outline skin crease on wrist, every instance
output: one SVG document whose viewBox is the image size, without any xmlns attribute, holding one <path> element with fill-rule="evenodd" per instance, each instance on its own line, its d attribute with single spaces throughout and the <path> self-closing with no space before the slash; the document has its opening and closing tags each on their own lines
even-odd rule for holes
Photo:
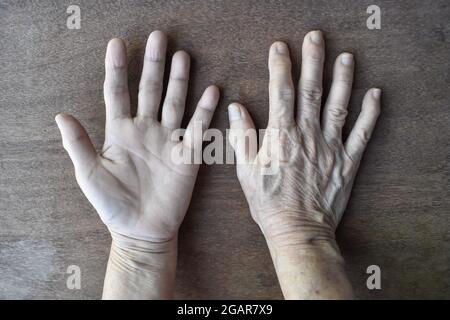
<svg viewBox="0 0 450 320">
<path fill-rule="evenodd" d="M 342 141 L 342 129 L 344 125 L 352 87 L 354 64 L 353 54 L 343 53 L 337 57 L 334 68 L 332 85 L 320 120 L 323 66 L 325 55 L 325 43 L 321 31 L 312 31 L 305 36 L 302 51 L 302 68 L 296 97 L 291 72 L 291 62 L 287 45 L 282 42 L 275 42 L 270 48 L 268 65 L 270 74 L 269 91 L 269 118 L 267 130 L 258 153 L 252 155 L 244 140 L 246 131 L 256 129 L 248 112 L 241 104 L 234 103 L 229 106 L 230 128 L 230 141 L 240 162 L 237 166 L 237 175 L 249 205 L 252 216 L 261 229 L 267 240 L 284 294 L 286 298 L 351 298 L 351 288 L 343 270 L 343 263 L 335 239 L 335 232 L 344 212 L 363 152 L 370 138 L 380 111 L 380 89 L 370 89 L 363 99 L 361 112 L 347 140 Z M 264 156 L 268 154 L 279 158 L 279 164 L 272 175 L 261 175 L 261 167 L 268 164 Z M 268 152 L 271 129 L 278 129 L 280 145 Z M 334 279 L 327 282 L 322 279 Z"/>
</svg>

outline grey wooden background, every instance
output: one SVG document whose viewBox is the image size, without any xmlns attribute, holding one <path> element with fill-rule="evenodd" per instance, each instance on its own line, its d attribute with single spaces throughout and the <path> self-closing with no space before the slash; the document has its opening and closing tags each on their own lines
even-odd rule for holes
<svg viewBox="0 0 450 320">
<path fill-rule="evenodd" d="M 447 1 L 206 1 L 1 1 L 0 6 L 0 298 L 95 299 L 100 297 L 110 241 L 108 233 L 77 186 L 69 158 L 62 148 L 54 117 L 60 111 L 70 112 L 81 120 L 100 149 L 103 137 L 104 115 L 102 91 L 104 51 L 108 40 L 116 36 L 125 38 L 129 44 L 130 84 L 135 101 L 145 40 L 151 30 L 160 29 L 169 34 L 171 52 L 183 48 L 191 54 L 193 61 L 187 116 L 191 115 L 202 90 L 211 82 L 221 86 L 223 97 L 212 125 L 223 130 L 228 126 L 226 107 L 231 101 L 238 100 L 247 105 L 258 126 L 263 127 L 267 120 L 267 55 L 270 44 L 279 38 L 288 42 L 296 65 L 294 73 L 298 78 L 302 38 L 308 30 L 321 28 L 326 35 L 327 57 L 325 91 L 329 89 L 332 60 L 342 50 L 353 52 L 357 60 L 356 79 L 346 134 L 357 115 L 364 92 L 373 85 L 383 88 L 382 115 L 361 167 L 345 217 L 338 231 L 338 239 L 347 262 L 349 275 L 359 298 L 450 298 L 449 100 L 450 9 Z M 176 294 L 177 298 L 282 298 L 263 237 L 249 216 L 247 206 L 231 165 L 202 166 L 189 212 L 181 230 Z M 366 287 L 366 267 L 373 264 L 380 265 L 382 272 L 382 290 L 370 292 Z M 382 30 L 368 31 L 366 7 L 375 3 L 382 8 Z M 66 8 L 71 4 L 80 4 L 82 17 L 81 30 L 69 30 L 66 26 Z M 68 290 L 66 285 L 68 265 L 79 265 L 82 272 L 82 290 Z"/>
</svg>

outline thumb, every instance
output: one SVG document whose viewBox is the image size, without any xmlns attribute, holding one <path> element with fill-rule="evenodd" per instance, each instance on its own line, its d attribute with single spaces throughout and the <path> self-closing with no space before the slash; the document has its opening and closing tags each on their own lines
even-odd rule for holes
<svg viewBox="0 0 450 320">
<path fill-rule="evenodd" d="M 65 149 L 68 153 L 74 165 L 76 171 L 82 172 L 91 169 L 97 158 L 97 153 L 86 131 L 80 123 L 73 116 L 62 113 L 56 116 L 55 120 L 61 133 L 63 145 Z"/>
</svg>

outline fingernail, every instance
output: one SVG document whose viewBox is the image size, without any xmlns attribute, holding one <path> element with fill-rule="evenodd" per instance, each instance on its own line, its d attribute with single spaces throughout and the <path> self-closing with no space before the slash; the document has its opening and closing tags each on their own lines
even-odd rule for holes
<svg viewBox="0 0 450 320">
<path fill-rule="evenodd" d="M 353 62 L 353 55 L 348 53 L 343 53 L 345 54 L 342 54 L 341 58 L 341 62 L 342 64 L 347 66 L 351 66 Z"/>
<path fill-rule="evenodd" d="M 372 95 L 375 99 L 379 99 L 381 95 L 381 90 L 377 88 L 376 88 L 372 90 Z"/>
<path fill-rule="evenodd" d="M 288 49 L 287 45 L 283 42 L 277 42 L 276 47 L 276 49 L 277 53 L 282 54 L 286 54 L 288 53 Z"/>
<path fill-rule="evenodd" d="M 310 39 L 314 44 L 318 45 L 322 44 L 323 37 L 322 36 L 322 32 L 320 31 L 314 31 L 310 33 Z"/>
<path fill-rule="evenodd" d="M 241 118 L 240 109 L 236 104 L 230 104 L 228 108 L 229 122 L 230 120 L 230 122 L 239 120 Z"/>
</svg>

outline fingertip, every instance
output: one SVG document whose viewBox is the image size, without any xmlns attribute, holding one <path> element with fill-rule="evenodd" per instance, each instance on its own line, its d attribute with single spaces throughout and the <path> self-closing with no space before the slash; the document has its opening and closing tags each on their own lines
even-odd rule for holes
<svg viewBox="0 0 450 320">
<path fill-rule="evenodd" d="M 373 98 L 377 99 L 377 100 L 381 98 L 381 93 L 382 93 L 381 89 L 377 88 L 372 88 L 372 94 Z"/>
<path fill-rule="evenodd" d="M 117 37 L 109 40 L 107 47 L 110 50 L 116 50 L 125 48 L 125 44 L 123 40 L 121 38 L 117 38 Z"/>
<path fill-rule="evenodd" d="M 245 107 L 241 104 L 237 102 L 233 102 L 227 107 L 231 108 L 229 107 L 233 108 L 237 108 L 240 109 Z"/>
<path fill-rule="evenodd" d="M 220 94 L 220 90 L 218 86 L 215 85 L 211 85 L 207 87 L 205 91 L 209 91 L 208 92 L 216 97 L 218 97 Z"/>
<path fill-rule="evenodd" d="M 305 37 L 302 48 L 302 60 L 313 60 L 309 63 L 315 63 L 320 62 L 322 65 L 325 58 L 325 45 L 323 35 L 320 30 L 316 30 L 308 33 Z"/>
<path fill-rule="evenodd" d="M 172 78 L 183 79 L 188 78 L 189 74 L 190 64 L 190 57 L 188 53 L 182 50 L 180 50 L 175 53 L 172 58 L 171 72 L 171 76 Z"/>
<path fill-rule="evenodd" d="M 207 87 L 204 92 L 199 102 L 198 106 L 204 109 L 206 109 L 210 111 L 214 111 L 217 106 L 220 96 L 219 88 L 214 85 L 210 85 L 212 86 Z"/>
<path fill-rule="evenodd" d="M 286 43 L 281 41 L 276 41 L 271 45 L 270 50 L 271 52 L 283 55 L 285 55 L 289 53 L 289 51 L 288 47 Z"/>
<path fill-rule="evenodd" d="M 365 104 L 375 101 L 380 100 L 381 94 L 381 89 L 377 88 L 370 88 L 365 94 L 363 99 L 363 103 Z"/>
<path fill-rule="evenodd" d="M 212 98 L 215 102 L 217 104 L 220 98 L 220 89 L 215 85 L 210 85 L 206 90 L 208 93 Z"/>
<path fill-rule="evenodd" d="M 61 122 L 64 115 L 63 113 L 60 113 L 56 114 L 56 115 L 54 119 L 55 119 L 56 123 L 60 123 Z"/>
<path fill-rule="evenodd" d="M 83 127 L 78 120 L 74 117 L 68 114 L 63 113 L 59 113 L 55 118 L 62 134 L 63 136 L 69 140 L 76 140 L 86 135 L 86 133 Z"/>
<path fill-rule="evenodd" d="M 177 59 L 181 60 L 186 61 L 190 60 L 190 56 L 187 52 L 183 50 L 180 50 L 174 53 L 176 54 L 173 55 L 173 59 Z"/>
<path fill-rule="evenodd" d="M 159 62 L 164 60 L 166 52 L 167 46 L 167 38 L 165 34 L 158 30 L 152 32 L 149 36 L 147 41 L 145 53 L 145 58 L 150 61 Z"/>
<path fill-rule="evenodd" d="M 58 126 L 59 127 L 61 128 L 62 126 L 73 118 L 71 115 L 64 113 L 59 113 L 55 116 L 55 120 Z"/>
<path fill-rule="evenodd" d="M 362 106 L 362 111 L 365 112 L 373 114 L 377 116 L 379 115 L 380 111 L 380 107 L 381 89 L 377 88 L 373 88 L 369 90 L 368 90 L 364 98 Z"/>
<path fill-rule="evenodd" d="M 232 122 L 240 120 L 242 118 L 241 109 L 243 107 L 241 104 L 234 102 L 228 106 L 228 111 L 229 121 Z"/>
<path fill-rule="evenodd" d="M 122 67 L 126 66 L 127 63 L 126 58 L 126 47 L 125 43 L 122 39 L 118 38 L 114 38 L 109 41 L 107 46 L 106 63 L 109 64 L 114 67 Z"/>
<path fill-rule="evenodd" d="M 165 33 L 159 30 L 154 30 L 156 31 L 151 32 L 148 38 L 148 41 L 152 41 L 162 43 L 167 41 L 167 37 Z"/>
<path fill-rule="evenodd" d="M 338 62 L 343 65 L 349 67 L 353 66 L 354 62 L 354 58 L 353 54 L 346 52 L 342 52 L 338 57 Z"/>
<path fill-rule="evenodd" d="M 304 44 L 307 43 L 313 44 L 316 45 L 322 45 L 324 42 L 323 36 L 323 32 L 320 30 L 315 30 L 308 32 L 305 36 L 304 40 Z"/>
<path fill-rule="evenodd" d="M 372 95 L 376 102 L 374 105 L 374 114 L 375 112 L 377 117 L 378 117 L 381 111 L 381 96 L 382 92 L 381 89 L 377 88 L 373 88 L 375 89 L 372 89 Z"/>
</svg>

